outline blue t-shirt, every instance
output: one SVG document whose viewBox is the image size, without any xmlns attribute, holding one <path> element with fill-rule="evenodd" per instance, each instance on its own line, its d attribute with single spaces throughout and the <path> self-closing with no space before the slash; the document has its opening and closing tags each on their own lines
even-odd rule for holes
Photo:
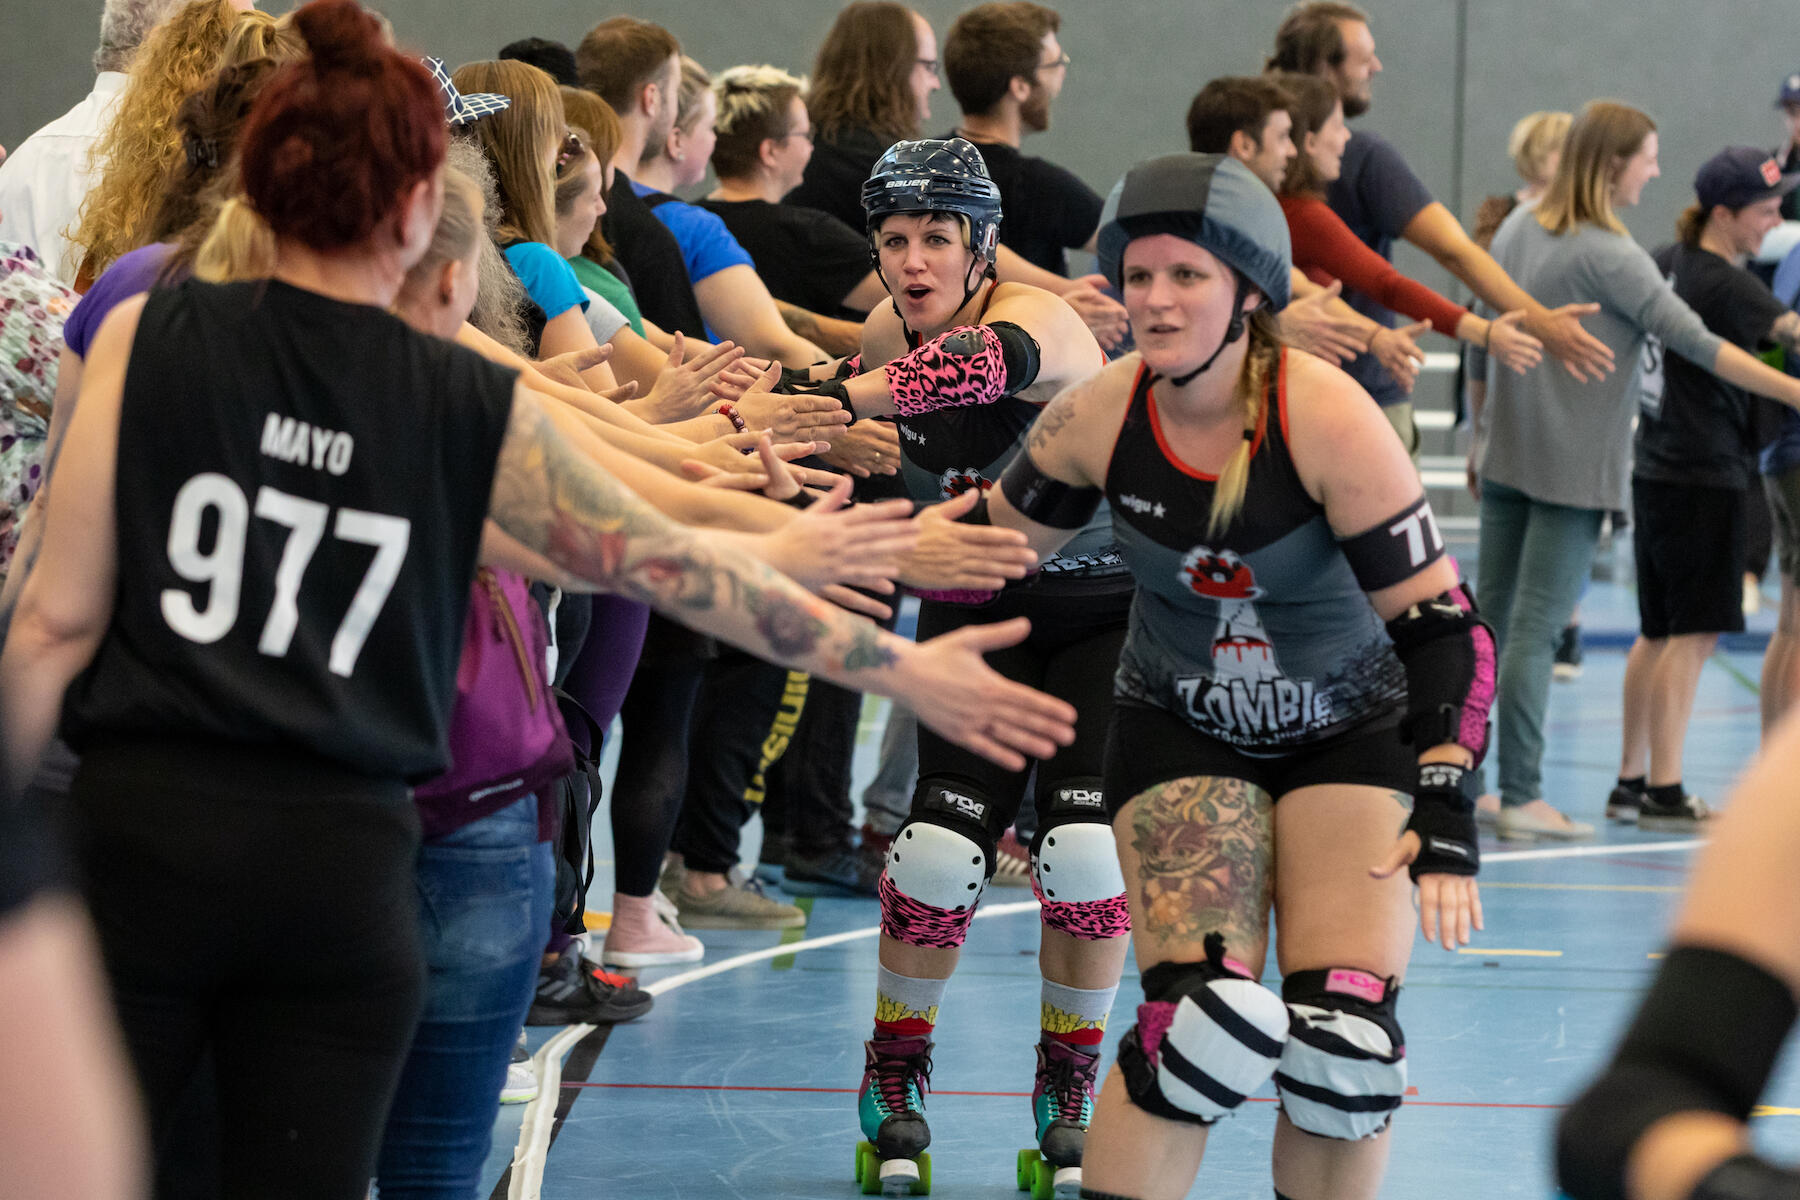
<svg viewBox="0 0 1800 1200">
<path fill-rule="evenodd" d="M 1759 466 L 1761 473 L 1768 475 L 1783 473 L 1800 466 L 1800 412 L 1786 406 L 1782 409 L 1779 433 L 1761 452 Z M 1800 245 L 1786 255 L 1777 269 L 1771 287 L 1777 300 L 1791 308 L 1800 297 Z M 1800 376 L 1800 359 L 1790 353 L 1785 361 L 1788 374 Z"/>
<path fill-rule="evenodd" d="M 681 248 L 690 281 L 696 285 L 725 268 L 738 265 L 754 267 L 754 261 L 717 215 L 674 198 L 633 180 L 632 189 L 650 205 L 654 214 L 674 235 Z"/>
<path fill-rule="evenodd" d="M 519 242 L 505 249 L 504 254 L 532 300 L 543 312 L 546 320 L 551 320 L 578 306 L 585 311 L 588 301 L 580 283 L 569 264 L 550 247 L 542 243 Z"/>
<path fill-rule="evenodd" d="M 1392 245 L 1415 216 L 1434 201 L 1429 189 L 1412 171 L 1398 151 L 1380 135 L 1359 129 L 1351 138 L 1343 156 L 1340 177 L 1329 186 L 1327 203 L 1357 237 L 1382 257 L 1392 261 Z M 1405 401 L 1409 398 L 1373 354 L 1361 354 L 1344 369 L 1384 407 Z M 1397 325 L 1396 314 L 1357 291 L 1346 286 L 1343 298 L 1356 310 L 1383 325 Z"/>
</svg>

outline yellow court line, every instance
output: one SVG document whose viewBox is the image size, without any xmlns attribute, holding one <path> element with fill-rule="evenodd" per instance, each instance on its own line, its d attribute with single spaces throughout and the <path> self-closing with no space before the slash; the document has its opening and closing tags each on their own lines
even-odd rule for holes
<svg viewBox="0 0 1800 1200">
<path fill-rule="evenodd" d="M 1460 947 L 1458 953 L 1464 955 L 1487 956 L 1557 957 L 1563 956 L 1563 952 L 1559 950 L 1521 949 L 1500 949 L 1469 947 Z"/>
<path fill-rule="evenodd" d="M 1782 1116 L 1800 1116 L 1800 1108 L 1792 1107 L 1765 1106 L 1756 1106 L 1751 1113 L 1751 1117 Z"/>
<path fill-rule="evenodd" d="M 1489 882 L 1480 883 L 1482 890 L 1503 889 L 1588 891 L 1599 892 L 1677 893 L 1685 890 L 1677 885 L 1637 885 L 1575 884 L 1520 882 Z"/>
<path fill-rule="evenodd" d="M 610 913 L 596 910 L 584 910 L 584 924 L 586 929 L 591 932 L 599 932 L 610 929 L 611 918 Z"/>
</svg>

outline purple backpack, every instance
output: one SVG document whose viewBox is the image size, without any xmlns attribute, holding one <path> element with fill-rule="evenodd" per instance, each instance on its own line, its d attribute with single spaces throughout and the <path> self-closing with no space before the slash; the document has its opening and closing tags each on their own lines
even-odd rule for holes
<svg viewBox="0 0 1800 1200">
<path fill-rule="evenodd" d="M 573 757 L 566 729 L 546 676 L 547 627 L 524 576 L 481 566 L 472 585 L 448 739 L 451 765 L 443 775 L 413 788 L 425 840 L 443 836 L 545 788 L 572 769 Z"/>
</svg>

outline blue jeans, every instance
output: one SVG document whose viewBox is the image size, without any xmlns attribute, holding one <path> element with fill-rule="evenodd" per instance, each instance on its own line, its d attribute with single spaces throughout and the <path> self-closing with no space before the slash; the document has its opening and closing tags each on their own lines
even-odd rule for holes
<svg viewBox="0 0 1800 1200">
<path fill-rule="evenodd" d="M 425 1007 L 388 1118 L 379 1161 L 378 1183 L 381 1200 L 472 1200 L 479 1185 L 510 1057 L 533 994 L 552 900 L 554 873 L 550 843 L 537 841 L 537 799 L 528 795 L 508 807 L 420 847 L 416 872 L 422 939 L 429 970 Z"/>
<path fill-rule="evenodd" d="M 1495 744 L 1499 762 L 1499 788 L 1503 806 L 1518 806 L 1542 797 L 1541 769 L 1545 738 L 1543 733 L 1556 642 L 1582 592 L 1591 567 L 1604 511 L 1544 503 L 1506 485 L 1483 479 L 1481 488 L 1477 603 L 1496 632 L 1498 658 Z"/>
</svg>

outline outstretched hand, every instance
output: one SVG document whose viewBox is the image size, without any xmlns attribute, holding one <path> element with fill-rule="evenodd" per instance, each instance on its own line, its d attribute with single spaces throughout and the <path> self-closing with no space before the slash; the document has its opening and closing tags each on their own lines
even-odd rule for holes
<svg viewBox="0 0 1800 1200">
<path fill-rule="evenodd" d="M 1030 759 L 1048 759 L 1060 747 L 1072 743 L 1077 712 L 1070 704 L 1003 677 L 987 664 L 984 655 L 1022 642 L 1031 629 L 1028 618 L 1017 618 L 992 624 L 974 625 L 921 642 L 907 658 L 908 685 L 902 697 L 917 714 L 920 722 L 950 741 L 984 757 L 1009 770 L 1022 770 Z"/>
<path fill-rule="evenodd" d="M 1531 323 L 1531 329 L 1542 341 L 1546 349 L 1562 362 L 1569 374 L 1580 382 L 1600 381 L 1615 368 L 1614 352 L 1602 341 L 1581 326 L 1580 318 L 1600 312 L 1601 306 L 1597 303 L 1571 303 L 1549 311 L 1546 316 Z"/>
<path fill-rule="evenodd" d="M 712 406 L 715 395 L 730 400 L 736 397 L 718 391 L 718 381 L 729 368 L 743 357 L 743 350 L 730 341 L 724 341 L 684 362 L 685 337 L 678 331 L 673 334 L 672 349 L 646 400 L 654 404 L 662 422 L 676 422 L 698 416 Z"/>
<path fill-rule="evenodd" d="M 606 361 L 611 356 L 612 346 L 607 342 L 538 361 L 535 365 L 539 373 L 553 382 L 582 390 L 591 390 L 582 373 Z"/>
<path fill-rule="evenodd" d="M 898 500 L 848 507 L 852 481 L 842 476 L 830 490 L 782 528 L 759 536 L 759 554 L 766 562 L 820 595 L 851 610 L 882 618 L 890 614 L 886 605 L 853 589 L 892 595 L 900 563 L 918 538 L 910 518 L 911 502 Z"/>
<path fill-rule="evenodd" d="M 1403 327 L 1379 329 L 1370 339 L 1369 350 L 1389 373 L 1405 393 L 1410 394 L 1416 382 L 1426 354 L 1416 343 L 1416 338 L 1432 329 L 1430 321 L 1420 321 Z"/>
<path fill-rule="evenodd" d="M 1438 942 L 1446 951 L 1469 944 L 1472 931 L 1484 929 L 1484 922 L 1477 881 L 1472 875 L 1427 873 L 1417 876 L 1418 900 L 1421 930 L 1427 942 Z M 1370 868 L 1371 877 L 1385 880 L 1415 862 L 1423 845 L 1418 833 L 1408 828 L 1400 837 L 1382 862 Z"/>
<path fill-rule="evenodd" d="M 1062 299 L 1072 307 L 1096 338 L 1102 349 L 1110 353 L 1122 343 L 1129 330 L 1129 317 L 1123 305 L 1104 292 L 1108 281 L 1101 275 L 1090 275 L 1071 280 L 1069 286 L 1062 294 Z"/>
<path fill-rule="evenodd" d="M 1364 353 L 1366 346 L 1364 335 L 1365 319 L 1354 313 L 1343 315 L 1332 307 L 1332 302 L 1340 298 L 1342 282 L 1334 279 L 1329 285 L 1316 293 L 1294 301 L 1281 311 L 1278 319 L 1283 339 L 1334 365 L 1344 365 Z"/>
<path fill-rule="evenodd" d="M 1519 374 L 1538 365 L 1542 359 L 1543 343 L 1524 330 L 1525 310 L 1515 310 L 1493 320 L 1489 326 L 1486 352 L 1503 366 Z"/>
<path fill-rule="evenodd" d="M 995 526 L 964 524 L 960 519 L 972 509 L 981 492 L 971 488 L 951 500 L 923 508 L 913 521 L 919 532 L 919 540 L 903 564 L 899 580 L 910 588 L 934 591 L 998 591 L 1010 581 L 1020 579 L 1037 564 L 1038 558 L 1023 532 Z"/>
</svg>

